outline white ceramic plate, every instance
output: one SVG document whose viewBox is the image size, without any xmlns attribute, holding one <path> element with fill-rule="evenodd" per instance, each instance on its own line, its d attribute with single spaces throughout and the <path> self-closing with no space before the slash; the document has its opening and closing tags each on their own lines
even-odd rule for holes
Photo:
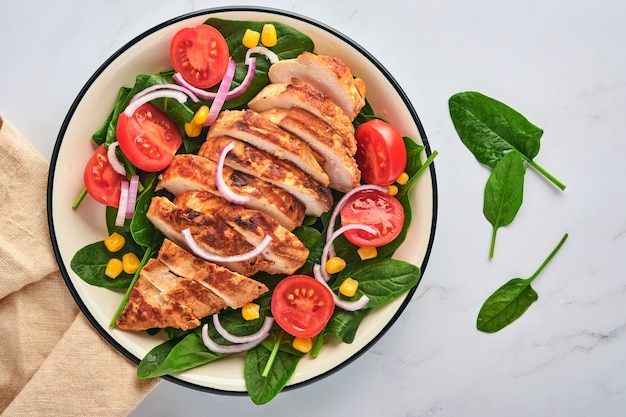
<svg viewBox="0 0 626 417">
<path fill-rule="evenodd" d="M 311 37 L 315 44 L 315 52 L 340 58 L 348 64 L 354 74 L 364 79 L 367 86 L 367 97 L 376 113 L 385 117 L 406 135 L 425 145 L 428 155 L 430 150 L 425 134 L 415 111 L 402 89 L 384 67 L 355 42 L 338 32 L 316 21 L 281 10 L 243 7 L 204 10 L 178 17 L 154 27 L 126 44 L 105 62 L 88 81 L 78 95 L 69 111 L 58 136 L 51 162 L 48 190 L 48 211 L 51 239 L 62 274 L 77 303 L 95 328 L 121 353 L 137 363 L 152 348 L 165 339 L 110 328 L 109 324 L 122 298 L 121 294 L 86 284 L 68 267 L 73 256 L 83 246 L 103 239 L 106 235 L 104 207 L 87 197 L 75 212 L 70 206 L 83 187 L 83 168 L 94 149 L 90 138 L 106 119 L 113 106 L 120 86 L 133 86 L 136 75 L 154 73 L 171 67 L 167 51 L 173 34 L 182 27 L 200 24 L 210 17 L 238 20 L 278 21 L 289 25 Z M 415 288 L 405 296 L 370 313 L 360 327 L 355 341 L 351 344 L 327 344 L 316 359 L 301 361 L 287 388 L 303 385 L 339 369 L 356 358 L 380 338 L 399 316 L 414 293 Z M 412 192 L 413 221 L 406 241 L 394 256 L 420 266 L 424 272 L 433 241 L 436 221 L 437 196 L 434 165 L 424 174 Z M 186 372 L 164 377 L 174 382 L 197 389 L 227 393 L 245 393 L 242 356 L 233 356 Z"/>
</svg>

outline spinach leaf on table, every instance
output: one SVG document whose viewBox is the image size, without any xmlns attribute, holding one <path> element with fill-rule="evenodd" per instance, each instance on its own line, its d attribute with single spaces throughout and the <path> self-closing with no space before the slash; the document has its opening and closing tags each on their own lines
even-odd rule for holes
<svg viewBox="0 0 626 417">
<path fill-rule="evenodd" d="M 543 130 L 532 123 L 520 113 L 503 103 L 480 93 L 471 91 L 454 94 L 449 100 L 449 110 L 455 128 L 461 140 L 479 162 L 493 168 L 496 164 L 505 154 L 514 150 L 518 151 L 527 162 L 554 184 L 563 191 L 566 186 L 533 160 L 540 150 L 540 139 L 543 134 Z"/>
<path fill-rule="evenodd" d="M 484 303 L 479 312 L 477 320 L 477 326 L 478 330 L 488 333 L 493 333 L 498 331 L 507 326 L 519 318 L 534 302 L 538 300 L 538 295 L 530 285 L 546 266 L 559 250 L 569 235 L 565 234 L 561 240 L 555 248 L 531 277 L 526 279 L 518 278 L 512 279 L 494 292 Z"/>
<path fill-rule="evenodd" d="M 491 172 L 485 188 L 484 197 L 483 213 L 493 227 L 489 257 L 493 258 L 496 240 L 496 234 L 499 227 L 509 225 L 514 219 L 522 203 L 523 199 L 524 178 L 525 168 L 524 163 L 518 152 L 513 151 L 504 155 Z"/>
</svg>

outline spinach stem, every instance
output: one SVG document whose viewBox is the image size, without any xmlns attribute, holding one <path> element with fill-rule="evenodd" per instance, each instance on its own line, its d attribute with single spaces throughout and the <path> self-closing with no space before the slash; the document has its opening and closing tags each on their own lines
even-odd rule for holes
<svg viewBox="0 0 626 417">
<path fill-rule="evenodd" d="M 72 209 L 74 210 L 77 209 L 80 204 L 86 196 L 87 194 L 88 193 L 86 188 L 83 188 L 81 192 L 76 199 L 72 205 Z"/>
<path fill-rule="evenodd" d="M 496 239 L 497 229 L 498 228 L 494 226 L 492 230 L 491 244 L 490 249 L 489 257 L 491 260 L 494 256 Z"/>
<path fill-rule="evenodd" d="M 528 280 L 529 284 L 534 280 L 547 265 L 556 254 L 559 250 L 565 241 L 568 237 L 568 234 L 566 233 L 558 244 L 537 270 Z"/>
<path fill-rule="evenodd" d="M 524 157 L 528 162 L 533 167 L 550 181 L 563 191 L 566 187 L 566 185 L 564 184 L 542 167 L 536 163 L 532 160 L 524 156 Z"/>
<path fill-rule="evenodd" d="M 426 169 L 431 165 L 435 158 L 438 154 L 437 150 L 434 150 L 428 157 L 406 184 L 402 187 L 398 197 L 405 194 L 410 190 L 417 180 Z"/>
<path fill-rule="evenodd" d="M 279 349 L 280 344 L 282 341 L 283 332 L 281 331 L 279 334 L 277 339 L 274 345 L 269 358 L 262 373 L 262 377 L 266 378 L 268 376 Z"/>
</svg>

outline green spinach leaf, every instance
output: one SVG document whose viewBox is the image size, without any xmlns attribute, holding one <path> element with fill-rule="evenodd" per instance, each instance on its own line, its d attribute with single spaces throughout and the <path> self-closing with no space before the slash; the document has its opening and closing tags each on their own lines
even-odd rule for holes
<svg viewBox="0 0 626 417">
<path fill-rule="evenodd" d="M 271 401 L 285 386 L 287 382 L 294 372 L 299 361 L 300 357 L 280 350 L 277 351 L 273 359 L 273 363 L 268 376 L 263 376 L 264 371 L 272 353 L 262 345 L 260 345 L 246 352 L 244 363 L 244 374 L 247 391 L 252 401 L 258 405 L 265 404 Z"/>
<path fill-rule="evenodd" d="M 543 134 L 543 130 L 533 124 L 517 111 L 501 102 L 477 92 L 469 92 L 455 93 L 449 100 L 449 110 L 455 128 L 461 140 L 477 159 L 481 163 L 493 168 L 502 157 L 510 151 L 517 150 L 527 162 L 554 184 L 563 191 L 566 186 L 533 160 L 540 150 L 540 139 Z"/>
<path fill-rule="evenodd" d="M 496 234 L 499 227 L 509 225 L 514 219 L 518 211 L 522 204 L 524 183 L 525 166 L 523 161 L 518 152 L 514 151 L 504 155 L 500 161 L 494 167 L 486 184 L 484 195 L 484 200 L 483 211 L 484 215 L 493 226 L 489 258 L 493 258 L 496 240 Z"/>
<path fill-rule="evenodd" d="M 477 320 L 477 326 L 478 330 L 488 333 L 493 333 L 498 331 L 507 326 L 516 320 L 538 299 L 538 295 L 531 286 L 531 284 L 559 250 L 569 235 L 565 234 L 561 240 L 555 248 L 531 277 L 526 279 L 518 278 L 512 279 L 494 292 L 484 303 L 479 312 Z"/>
</svg>

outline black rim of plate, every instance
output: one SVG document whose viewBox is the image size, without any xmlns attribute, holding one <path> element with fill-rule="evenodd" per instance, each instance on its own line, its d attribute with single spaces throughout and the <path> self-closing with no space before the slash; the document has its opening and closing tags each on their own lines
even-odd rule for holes
<svg viewBox="0 0 626 417">
<path fill-rule="evenodd" d="M 109 334 L 95 319 L 78 294 L 72 282 L 64 261 L 61 256 L 57 242 L 53 218 L 52 196 L 56 162 L 65 133 L 74 113 L 87 91 L 104 70 L 124 52 L 132 46 L 153 33 L 178 22 L 199 16 L 230 12 L 263 12 L 288 17 L 318 27 L 351 45 L 376 66 L 394 87 L 406 106 L 418 128 L 427 155 L 431 155 L 431 149 L 421 122 L 407 95 L 386 68 L 364 48 L 350 38 L 322 23 L 307 17 L 283 10 L 271 8 L 241 6 L 243 7 L 223 7 L 204 9 L 182 15 L 166 21 L 144 32 L 125 44 L 106 60 L 87 81 L 72 104 L 64 120 L 54 146 L 49 172 L 47 188 L 47 206 L 49 231 L 53 249 L 63 277 L 69 290 L 82 312 L 104 339 L 130 360 L 137 364 L 141 360 L 131 353 Z M 428 246 L 421 267 L 421 278 L 417 285 L 410 290 L 402 304 L 382 330 L 362 348 L 340 364 L 323 373 L 301 382 L 286 386 L 283 391 L 289 390 L 310 384 L 336 372 L 354 361 L 372 347 L 393 325 L 405 309 L 423 278 L 433 245 L 437 220 L 438 198 L 434 163 L 429 166 L 433 195 L 433 213 Z M 247 395 L 247 391 L 231 391 L 198 385 L 178 378 L 172 375 L 166 375 L 161 378 L 188 388 L 227 395 Z"/>
</svg>

